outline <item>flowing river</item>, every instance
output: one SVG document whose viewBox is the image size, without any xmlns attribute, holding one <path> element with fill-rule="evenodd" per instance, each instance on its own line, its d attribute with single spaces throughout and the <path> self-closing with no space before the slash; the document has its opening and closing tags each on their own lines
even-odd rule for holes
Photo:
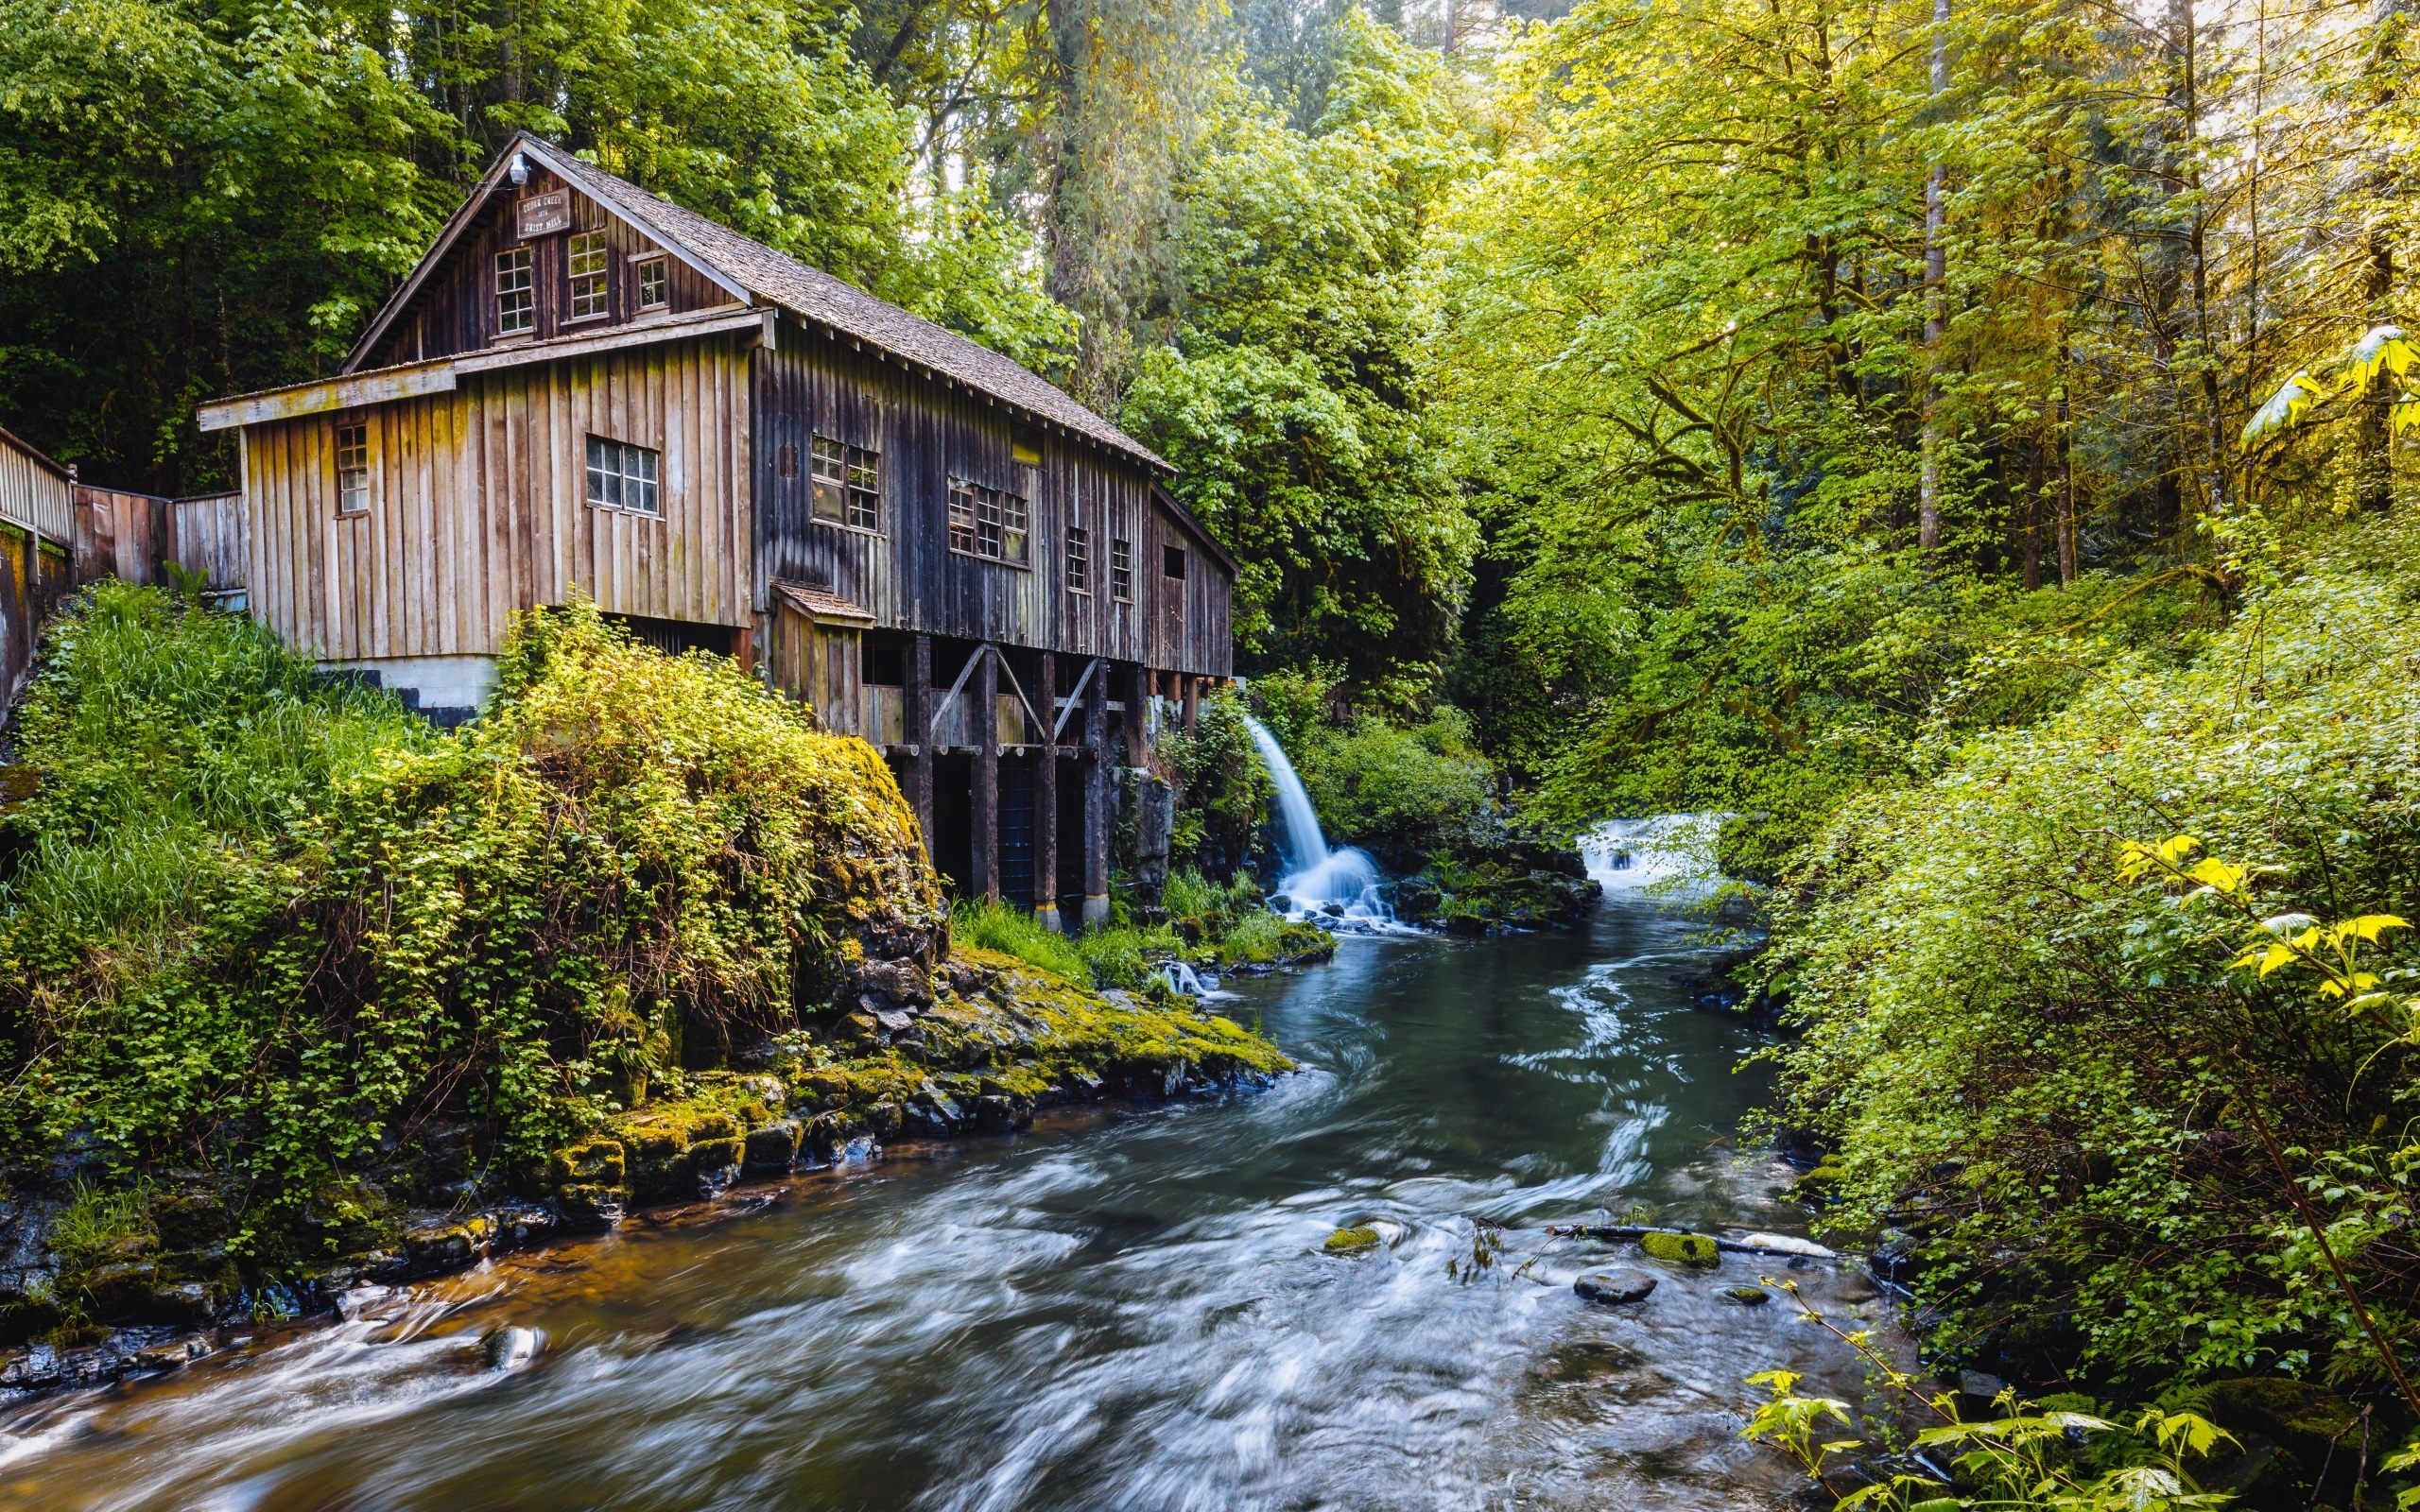
<svg viewBox="0 0 2420 1512">
<path fill-rule="evenodd" d="M 226 1512 L 613 1509 L 1731 1508 L 1802 1504 L 1788 1464 L 1739 1438 L 1750 1372 L 1783 1365 L 1853 1396 L 1857 1363 L 1789 1305 L 1742 1306 L 1720 1296 L 1783 1263 L 1731 1254 L 1710 1274 L 1665 1270 L 1652 1298 L 1621 1311 L 1582 1303 L 1569 1285 L 1581 1270 L 1652 1262 L 1547 1238 L 1545 1225 L 1648 1209 L 1659 1224 L 1803 1232 L 1781 1193 L 1793 1173 L 1732 1136 L 1769 1081 L 1734 1069 L 1758 1040 L 1735 1022 L 1690 1007 L 1672 977 L 1693 966 L 1687 923 L 1634 892 L 1614 892 L 1588 925 L 1562 933 L 1482 940 L 1347 938 L 1333 965 L 1242 984 L 1226 1011 L 1263 1025 L 1306 1070 L 1261 1094 L 1061 1116 L 1022 1136 L 892 1149 L 875 1165 L 798 1177 L 745 1211 L 633 1220 L 622 1232 L 420 1286 L 405 1305 L 337 1326 L 274 1332 L 177 1373 L 17 1405 L 0 1416 L 0 1503 L 14 1508 L 222 1509 Z M 1788 1274 L 1829 1311 L 1876 1313 L 1870 1287 L 1845 1267 L 1806 1261 Z M 545 1350 L 521 1372 L 486 1369 L 476 1340 L 498 1322 L 543 1330 Z M 1357 1258 L 1322 1253 L 1338 1225 L 1374 1219 L 1388 1243 Z"/>
</svg>

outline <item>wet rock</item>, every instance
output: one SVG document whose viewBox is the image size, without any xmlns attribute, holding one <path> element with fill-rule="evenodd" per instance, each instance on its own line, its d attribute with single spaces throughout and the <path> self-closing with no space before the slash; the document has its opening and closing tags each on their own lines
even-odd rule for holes
<svg viewBox="0 0 2420 1512">
<path fill-rule="evenodd" d="M 1338 1228 L 1327 1238 L 1322 1246 L 1324 1252 L 1333 1255 L 1349 1255 L 1365 1253 L 1376 1249 L 1382 1244 L 1382 1236 L 1374 1227 L 1354 1226 Z"/>
<path fill-rule="evenodd" d="M 1729 1301 L 1746 1306 L 1761 1306 L 1770 1302 L 1771 1295 L 1759 1287 L 1742 1285 L 1724 1288 L 1720 1294 Z"/>
<path fill-rule="evenodd" d="M 1639 1270 L 1624 1268 L 1607 1272 L 1582 1275 L 1575 1280 L 1573 1289 L 1582 1298 L 1593 1302 L 1615 1305 L 1641 1302 L 1648 1298 L 1659 1284 L 1656 1278 Z"/>
<path fill-rule="evenodd" d="M 140 1349 L 131 1356 L 131 1366 L 139 1371 L 155 1372 L 176 1369 L 207 1353 L 207 1347 L 199 1339 L 186 1339 L 182 1341 Z"/>
<path fill-rule="evenodd" d="M 337 1294 L 335 1299 L 335 1308 L 340 1319 L 350 1322 L 358 1320 L 383 1309 L 401 1295 L 398 1289 L 385 1286 L 365 1284 L 353 1287 Z"/>
<path fill-rule="evenodd" d="M 746 1136 L 744 1164 L 748 1171 L 778 1173 L 789 1170 L 796 1160 L 803 1140 L 803 1127 L 795 1119 L 781 1119 L 752 1131 Z"/>
<path fill-rule="evenodd" d="M 145 1314 L 163 1323 L 190 1328 L 207 1327 L 213 1320 L 216 1313 L 215 1300 L 209 1288 L 199 1282 L 186 1282 L 159 1288 L 153 1292 Z"/>
<path fill-rule="evenodd" d="M 700 1197 L 710 1198 L 718 1194 L 741 1175 L 746 1144 L 739 1136 L 700 1141 L 690 1149 L 690 1161 Z"/>
<path fill-rule="evenodd" d="M 94 1314 L 104 1318 L 134 1315 L 146 1310 L 159 1282 L 157 1265 L 148 1262 L 126 1262 L 97 1266 L 82 1275 L 81 1285 Z"/>
<path fill-rule="evenodd" d="M 1960 1395 L 1986 1401 L 1996 1399 L 2006 1387 L 2006 1383 L 2001 1378 L 1986 1372 L 1971 1369 L 1962 1369 L 1958 1375 Z"/>
<path fill-rule="evenodd" d="M 1003 1094 L 989 1094 L 977 1098 L 976 1106 L 976 1125 L 978 1130 L 987 1133 L 1004 1133 L 1030 1126 L 1032 1120 L 1032 1108 L 1030 1103 Z"/>
<path fill-rule="evenodd" d="M 1639 1242 L 1642 1250 L 1651 1258 L 1699 1267 L 1712 1267 L 1720 1264 L 1720 1253 L 1718 1243 L 1713 1237 L 1696 1233 L 1651 1232 L 1640 1237 Z"/>
<path fill-rule="evenodd" d="M 1819 1259 L 1839 1259 L 1836 1252 L 1815 1242 L 1800 1237 L 1761 1232 L 1754 1232 L 1745 1236 L 1741 1243 L 1772 1252 Z"/>
<path fill-rule="evenodd" d="M 536 1330 L 516 1326 L 499 1326 L 489 1331 L 480 1340 L 482 1355 L 488 1368 L 499 1372 L 510 1372 L 525 1368 L 534 1363 L 544 1348 L 544 1335 Z"/>
<path fill-rule="evenodd" d="M 0 1388 L 18 1389 L 40 1389 L 57 1385 L 62 1379 L 60 1351 L 49 1344 L 36 1344 L 0 1371 Z"/>
</svg>

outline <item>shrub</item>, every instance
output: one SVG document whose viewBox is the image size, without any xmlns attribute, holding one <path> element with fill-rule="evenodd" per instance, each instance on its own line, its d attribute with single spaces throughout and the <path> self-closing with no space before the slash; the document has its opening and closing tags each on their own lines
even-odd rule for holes
<svg viewBox="0 0 2420 1512">
<path fill-rule="evenodd" d="M 43 785 L 0 819 L 21 860 L 0 898 L 0 1011 L 12 1034 L 0 1115 L 18 1143 L 79 1136 L 114 1166 L 161 1161 L 215 1169 L 252 1239 L 413 1125 L 440 1113 L 471 1118 L 486 1159 L 527 1160 L 604 1116 L 611 1074 L 678 1064 L 686 1040 L 784 1027 L 870 940 L 936 936 L 942 908 L 894 783 L 870 747 L 815 731 L 804 715 L 718 658 L 667 658 L 631 642 L 585 605 L 516 619 L 485 718 L 456 737 L 431 731 L 387 696 L 321 677 L 253 626 L 112 583 L 57 627 L 21 718 L 21 750 Z"/>
<path fill-rule="evenodd" d="M 2420 917 L 2420 710 L 2409 694 L 2420 653 L 2409 526 L 2382 524 L 2334 540 L 2289 582 L 2256 585 L 2232 623 L 2183 669 L 2147 654 L 2040 724 L 1975 739 L 1930 782 L 1852 804 L 1809 854 L 1775 938 L 1776 973 L 1794 983 L 1803 1040 L 1787 1054 L 1787 1115 L 1840 1149 L 1835 1228 L 1904 1232 L 1940 1344 L 1971 1358 L 2084 1364 L 2111 1377 L 2150 1379 L 2270 1369 L 2375 1383 L 2384 1368 L 2372 1329 L 2407 1341 L 2420 1326 L 2420 1253 L 2409 1241 L 2412 1101 L 2420 1097 L 2420 1022 L 2410 1015 L 2420 966 L 2408 931 L 2376 923 L 2360 946 L 2377 983 L 2325 995 L 2297 956 L 2270 967 L 2243 946 L 2363 916 Z M 2353 1287 L 2348 1296 L 2309 1221 L 2316 1217 Z M 2162 853 L 2129 846 L 2192 836 Z"/>
</svg>

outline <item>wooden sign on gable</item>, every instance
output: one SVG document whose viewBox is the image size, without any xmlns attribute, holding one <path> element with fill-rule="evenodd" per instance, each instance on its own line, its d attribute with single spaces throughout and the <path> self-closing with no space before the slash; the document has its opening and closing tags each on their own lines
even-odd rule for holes
<svg viewBox="0 0 2420 1512">
<path fill-rule="evenodd" d="M 518 201 L 516 227 L 518 236 L 525 241 L 566 231 L 570 224 L 570 198 L 567 189 L 529 196 Z"/>
</svg>

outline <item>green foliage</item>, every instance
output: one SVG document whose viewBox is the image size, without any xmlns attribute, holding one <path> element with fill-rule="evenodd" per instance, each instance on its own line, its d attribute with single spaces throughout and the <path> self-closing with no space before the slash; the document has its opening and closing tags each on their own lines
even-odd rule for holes
<svg viewBox="0 0 2420 1512">
<path fill-rule="evenodd" d="M 78 1182 L 68 1207 L 54 1221 L 44 1240 L 49 1255 L 62 1270 L 75 1271 L 146 1246 L 157 1236 L 148 1207 L 154 1191 L 147 1179 L 120 1185 Z"/>
<path fill-rule="evenodd" d="M 1332 656 L 1365 679 L 1413 668 L 1431 678 L 1452 640 L 1475 534 L 1445 467 L 1443 436 L 1426 419 L 1427 385 L 1418 352 L 1433 335 L 1438 313 L 1416 271 L 1427 225 L 1478 159 L 1448 72 L 1356 10 L 1338 21 L 1337 69 L 1318 121 L 1307 132 L 1291 126 L 1266 97 L 1233 86 L 1218 101 L 1201 146 L 1174 185 L 1185 226 L 1176 280 L 1184 297 L 1170 344 L 1145 352 L 1123 409 L 1127 425 L 1178 466 L 1184 500 L 1242 563 L 1234 616 L 1239 649 L 1265 665 Z"/>
<path fill-rule="evenodd" d="M 962 901 L 954 905 L 951 919 L 954 941 L 1011 956 L 1077 983 L 1090 985 L 1094 978 L 1076 944 L 1062 931 L 1036 920 L 1033 916 L 1011 903 L 986 900 Z"/>
<path fill-rule="evenodd" d="M 653 190 L 1019 357 L 1046 360 L 1073 339 L 1073 317 L 1042 291 L 1031 226 L 993 208 L 984 183 L 909 194 L 913 122 L 809 10 L 770 0 L 642 0 L 630 6 L 198 4 L 198 0 L 4 0 L 0 22 L 0 244 L 11 274 L 0 284 L 0 409 L 20 433 L 110 482 L 183 493 L 233 482 L 233 454 L 194 430 L 199 401 L 326 373 L 433 236 L 475 169 L 517 127 L 544 133 Z"/>
<path fill-rule="evenodd" d="M 1267 816 L 1273 788 L 1248 729 L 1245 702 L 1233 689 L 1219 688 L 1199 702 L 1195 734 L 1175 730 L 1162 735 L 1160 748 L 1182 796 L 1172 833 L 1171 864 L 1228 875 L 1250 864 L 1259 830 Z"/>
<path fill-rule="evenodd" d="M 24 712 L 19 749 L 43 785 L 5 817 L 19 861 L 0 899 L 0 1001 L 13 1052 L 0 1110 L 14 1140 L 80 1139 L 116 1166 L 164 1161 L 214 1171 L 253 1242 L 345 1169 L 433 1115 L 470 1116 L 494 1158 L 529 1161 L 605 1114 L 610 1073 L 644 1073 L 679 1055 L 682 1037 L 780 1029 L 842 969 L 858 932 L 936 926 L 941 906 L 894 783 L 867 747 L 815 731 L 801 713 L 717 658 L 665 658 L 608 627 L 588 605 L 521 618 L 500 660 L 500 686 L 482 721 L 455 738 L 436 735 L 385 696 L 324 678 L 246 622 L 175 604 L 164 593 L 105 583 L 55 630 Z"/>
<path fill-rule="evenodd" d="M 1324 711 L 1324 668 L 1254 680 L 1252 693 L 1262 704 L 1267 723 L 1293 762 L 1331 842 L 1372 846 L 1393 865 L 1417 864 L 1412 857 L 1486 845 L 1496 838 L 1495 767 L 1472 743 L 1469 718 L 1453 706 L 1440 703 L 1412 724 L 1400 724 L 1377 713 L 1359 713 L 1341 725 L 1329 722 Z"/>
<path fill-rule="evenodd" d="M 1775 972 L 1793 988 L 1804 1039 L 1786 1054 L 1789 1117 L 1822 1133 L 1841 1153 L 1836 1227 L 1907 1234 L 1944 1345 L 2065 1351 L 2105 1376 L 2151 1380 L 2268 1369 L 2406 1393 L 2387 1340 L 2409 1340 L 2420 1263 L 2403 1238 L 2420 1151 L 2411 1137 L 2411 1104 L 2419 1095 L 2408 919 L 2420 909 L 2420 765 L 2408 683 L 2420 653 L 2411 620 L 2411 528 L 2400 522 L 2327 536 L 2295 558 L 2183 667 L 2152 650 L 2123 657 L 2051 718 L 1964 741 L 1927 782 L 1857 799 L 1817 846 L 1776 931 Z M 2009 1299 L 2057 1295 L 2059 1315 L 2009 1318 Z"/>
</svg>

